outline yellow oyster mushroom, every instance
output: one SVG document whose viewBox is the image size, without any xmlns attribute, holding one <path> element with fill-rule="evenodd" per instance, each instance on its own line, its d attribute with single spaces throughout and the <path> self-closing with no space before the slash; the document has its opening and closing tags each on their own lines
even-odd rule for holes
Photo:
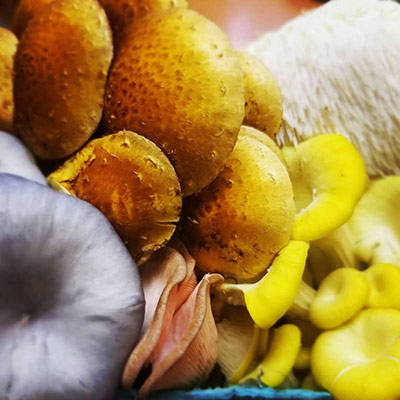
<svg viewBox="0 0 400 400">
<path fill-rule="evenodd" d="M 360 260 L 369 264 L 391 263 L 400 266 L 400 214 L 399 210 L 400 198 L 400 176 L 389 176 L 384 178 L 376 180 L 372 183 L 359 202 L 349 223 L 351 229 L 355 239 L 355 251 L 356 255 Z"/>
<path fill-rule="evenodd" d="M 283 101 L 281 92 L 278 83 L 266 65 L 261 62 L 254 56 L 243 52 L 238 52 L 237 54 L 243 71 L 245 87 L 245 117 L 243 123 L 258 129 L 273 138 L 276 135 L 282 123 L 283 109 Z"/>
<path fill-rule="evenodd" d="M 316 295 L 316 291 L 313 287 L 308 284 L 302 279 L 299 286 L 293 303 L 288 310 L 287 315 L 290 319 L 297 318 L 303 320 L 308 320 L 309 316 L 309 312 L 310 306 Z"/>
<path fill-rule="evenodd" d="M 316 339 L 320 334 L 321 330 L 311 323 L 311 321 L 297 318 L 298 319 L 289 319 L 290 323 L 294 324 L 300 329 L 301 335 L 301 347 L 298 353 L 298 355 L 293 369 L 302 370 L 306 370 L 310 369 L 311 357 L 311 352 L 312 346 Z"/>
<path fill-rule="evenodd" d="M 302 389 L 314 391 L 320 391 L 324 389 L 316 382 L 314 377 L 311 372 L 302 380 L 300 388 L 301 387 Z"/>
<path fill-rule="evenodd" d="M 253 131 L 251 135 L 247 134 L 248 130 L 242 128 L 235 146 L 224 169 L 213 182 L 197 195 L 186 199 L 183 210 L 182 226 L 184 239 L 192 255 L 196 259 L 198 268 L 204 271 L 221 273 L 225 277 L 247 282 L 256 280 L 266 270 L 277 253 L 289 242 L 294 220 L 295 210 L 292 185 L 286 168 L 272 150 L 261 141 L 254 139 L 255 134 L 262 135 L 261 132 Z"/>
<path fill-rule="evenodd" d="M 255 325 L 245 308 L 241 307 L 234 307 L 227 317 L 217 324 L 218 338 L 218 357 L 217 361 L 220 366 L 223 373 L 230 384 L 235 384 L 244 376 L 253 360 L 256 356 L 259 348 L 260 334 L 263 331 Z"/>
<path fill-rule="evenodd" d="M 336 134 L 323 134 L 301 143 L 296 147 L 283 147 L 282 149 L 294 189 L 297 212 L 292 235 L 292 239 L 309 241 L 316 240 L 328 235 L 348 220 L 352 214 L 355 207 L 365 189 L 367 181 L 367 175 L 364 161 L 354 146 L 343 136 Z"/>
<path fill-rule="evenodd" d="M 307 319 L 295 318 L 291 318 L 286 315 L 285 317 L 287 318 L 289 322 L 295 325 L 300 329 L 301 335 L 301 347 L 298 354 L 294 367 L 294 369 L 303 371 L 310 369 L 311 357 L 311 352 L 312 346 L 317 338 L 320 334 L 321 330 L 314 325 L 313 325 L 311 321 Z"/>
<path fill-rule="evenodd" d="M 308 247 L 308 243 L 297 241 L 290 241 L 288 245 L 281 250 L 276 257 L 267 272 L 258 282 L 251 284 L 238 284 L 224 283 L 220 285 L 216 285 L 213 289 L 229 303 L 236 305 L 245 305 L 254 322 L 261 328 L 270 328 L 282 317 L 292 304 L 296 296 L 301 280 L 307 256 Z"/>
<path fill-rule="evenodd" d="M 396 400 L 400 398 L 400 311 L 391 309 L 366 309 L 359 314 L 353 320 L 337 329 L 325 332 L 320 335 L 313 346 L 311 358 L 312 371 L 318 383 L 330 392 L 336 400 Z"/>
<path fill-rule="evenodd" d="M 303 281 L 307 284 L 311 286 L 314 286 L 314 279 L 309 267 L 306 264 L 306 266 L 303 273 Z"/>
<path fill-rule="evenodd" d="M 395 308 L 400 310 L 400 268 L 392 264 L 377 264 L 370 267 L 364 271 L 365 276 L 370 284 L 370 291 L 366 306 L 369 308 Z"/>
<path fill-rule="evenodd" d="M 364 307 L 367 301 L 369 293 L 369 285 L 367 279 L 362 272 L 351 268 L 339 268 L 327 276 L 322 282 L 310 306 L 309 313 L 310 320 L 318 327 L 322 329 L 331 329 L 341 325 L 354 316 Z"/>
<path fill-rule="evenodd" d="M 269 329 L 260 329 L 259 339 L 257 349 L 256 355 L 258 359 L 262 359 L 266 353 L 267 352 L 269 335 Z"/>
<path fill-rule="evenodd" d="M 241 380 L 241 383 L 255 381 L 266 386 L 272 387 L 276 387 L 282 384 L 289 375 L 295 363 L 300 348 L 301 338 L 301 334 L 299 328 L 291 324 L 285 324 L 271 332 L 269 344 L 267 352 L 260 364 L 250 373 Z"/>
<path fill-rule="evenodd" d="M 308 369 L 310 368 L 311 358 L 311 349 L 312 348 L 308 347 L 301 346 L 298 353 L 295 363 L 293 367 L 294 369 L 303 370 Z"/>
<path fill-rule="evenodd" d="M 353 236 L 348 223 L 346 223 L 327 236 L 321 239 L 311 242 L 307 262 L 307 266 L 313 278 L 313 283 L 317 286 L 319 286 L 322 280 L 335 269 L 344 267 L 349 268 L 359 268 L 359 262 L 354 252 L 355 245 Z"/>
</svg>

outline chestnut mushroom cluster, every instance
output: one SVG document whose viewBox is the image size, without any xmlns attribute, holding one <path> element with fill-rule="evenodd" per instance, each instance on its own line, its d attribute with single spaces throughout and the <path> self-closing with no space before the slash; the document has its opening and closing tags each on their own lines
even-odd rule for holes
<svg viewBox="0 0 400 400">
<path fill-rule="evenodd" d="M 0 400 L 113 400 L 122 386 L 144 398 L 152 391 L 216 384 L 246 387 L 297 388 L 328 391 L 338 400 L 396 400 L 400 395 L 400 224 L 399 220 L 400 176 L 369 177 L 370 159 L 364 159 L 346 131 L 326 130 L 323 124 L 306 141 L 282 146 L 275 137 L 291 127 L 295 106 L 288 104 L 286 81 L 275 80 L 277 60 L 273 75 L 266 65 L 248 52 L 234 50 L 225 34 L 211 21 L 191 9 L 185 0 L 20 0 L 8 29 L 0 28 L 0 130 L 0 182 Z M 337 0 L 314 14 L 328 18 L 330 9 L 343 6 L 344 0 Z M 316 116 L 308 111 L 296 118 L 296 124 L 306 116 Z"/>
</svg>

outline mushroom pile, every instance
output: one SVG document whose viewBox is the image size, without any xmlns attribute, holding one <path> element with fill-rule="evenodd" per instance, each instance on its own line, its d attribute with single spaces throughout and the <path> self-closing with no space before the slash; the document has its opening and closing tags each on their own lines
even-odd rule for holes
<svg viewBox="0 0 400 400">
<path fill-rule="evenodd" d="M 288 111 L 285 85 L 276 72 L 251 54 L 234 50 L 226 36 L 213 22 L 189 8 L 185 0 L 20 0 L 9 30 L 0 28 L 0 130 L 0 160 L 0 398 L 11 400 L 114 399 L 120 387 L 136 390 L 142 399 L 152 391 L 215 385 L 232 385 L 328 390 L 337 400 L 394 400 L 400 397 L 400 176 L 370 177 L 371 160 L 346 131 L 318 129 L 298 143 L 282 145 L 282 130 L 288 129 L 294 106 Z M 326 5 L 315 14 L 325 16 L 336 5 Z M 353 107 L 363 107 L 355 98 Z"/>
</svg>

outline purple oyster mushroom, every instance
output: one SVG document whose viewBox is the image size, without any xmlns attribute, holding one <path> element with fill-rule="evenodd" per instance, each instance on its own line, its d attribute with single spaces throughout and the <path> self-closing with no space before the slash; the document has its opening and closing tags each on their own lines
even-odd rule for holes
<svg viewBox="0 0 400 400">
<path fill-rule="evenodd" d="M 116 394 L 126 359 L 139 338 L 144 314 L 144 299 L 139 274 L 127 250 L 105 217 L 92 206 L 71 196 L 61 194 L 49 188 L 26 179 L 7 174 L 0 174 L 0 400 L 112 400 Z"/>
</svg>

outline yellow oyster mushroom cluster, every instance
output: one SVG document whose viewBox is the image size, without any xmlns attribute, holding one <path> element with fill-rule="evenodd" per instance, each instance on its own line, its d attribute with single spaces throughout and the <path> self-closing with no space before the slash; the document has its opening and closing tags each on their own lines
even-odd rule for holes
<svg viewBox="0 0 400 400">
<path fill-rule="evenodd" d="M 354 206 L 351 217 L 329 234 L 310 243 L 304 275 L 294 302 L 284 317 L 297 325 L 306 323 L 323 332 L 304 347 L 309 353 L 307 369 L 311 372 L 303 382 L 305 387 L 313 386 L 326 389 L 338 400 L 384 399 L 395 400 L 399 395 L 398 375 L 400 362 L 398 340 L 400 333 L 398 322 L 400 317 L 400 263 L 398 257 L 400 221 L 399 206 L 400 181 L 396 175 L 374 180 L 368 184 L 360 199 Z M 307 364 L 307 351 L 300 350 L 297 364 L 299 368 Z"/>
</svg>

